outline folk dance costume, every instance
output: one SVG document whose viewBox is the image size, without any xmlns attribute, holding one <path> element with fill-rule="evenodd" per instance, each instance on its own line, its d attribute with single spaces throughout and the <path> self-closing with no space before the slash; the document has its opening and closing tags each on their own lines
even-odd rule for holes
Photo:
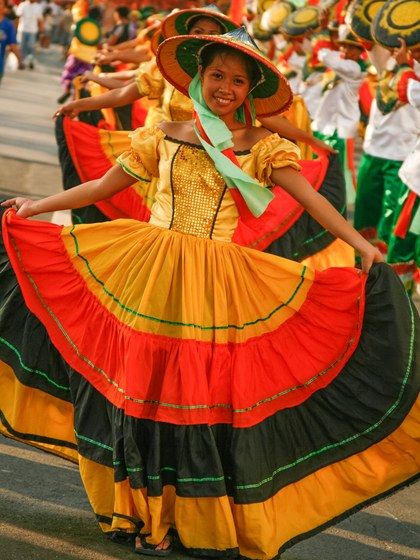
<svg viewBox="0 0 420 560">
<path fill-rule="evenodd" d="M 390 237 L 388 249 L 387 260 L 401 278 L 407 290 L 411 292 L 414 287 L 414 281 L 418 276 L 418 271 L 420 267 L 420 212 L 419 208 L 420 194 L 420 134 L 415 146 L 404 162 L 399 171 L 399 176 L 406 188 L 401 191 L 395 215 L 396 217 L 394 229 Z M 420 81 L 409 79 L 407 86 L 407 98 L 409 103 L 420 112 Z"/>
<path fill-rule="evenodd" d="M 174 526 L 184 547 L 195 554 L 265 560 L 275 558 L 281 550 L 355 509 L 412 480 L 418 473 L 418 374 L 415 361 L 417 314 L 392 270 L 385 264 L 374 266 L 368 277 L 353 267 L 314 272 L 303 265 L 231 243 L 240 219 L 236 205 L 238 190 L 227 186 L 208 154 L 212 144 L 192 144 L 172 138 L 158 127 L 135 132 L 130 150 L 119 158 L 120 164 L 135 176 L 160 178 L 149 224 L 130 220 L 66 227 L 19 218 L 11 209 L 3 216 L 3 239 L 8 254 L 2 253 L 0 336 L 2 433 L 77 460 L 89 499 L 103 530 L 146 534 L 149 547 L 162 541 L 169 528 Z M 190 75 L 177 63 L 207 43 L 220 43 L 254 56 L 268 80 L 253 90 L 257 112 L 264 113 L 287 102 L 287 88 L 273 66 L 236 34 L 227 34 L 221 37 L 175 37 L 162 43 L 161 54 L 168 78 L 176 85 Z M 276 135 L 268 135 L 244 153 L 235 154 L 243 170 L 269 185 L 271 170 L 283 166 L 297 167 L 296 149 Z M 262 197 L 252 198 L 241 182 L 246 204 L 261 204 Z"/>
<path fill-rule="evenodd" d="M 405 186 L 397 174 L 403 162 L 413 149 L 420 130 L 420 115 L 417 110 L 399 96 L 402 86 L 413 73 L 411 67 L 403 66 L 385 72 L 379 82 L 375 99 L 372 104 L 369 120 L 363 145 L 363 153 L 360 161 L 357 182 L 354 225 L 366 238 L 380 244 L 382 250 L 386 252 L 395 219 L 395 210 L 398 204 L 398 199 Z"/>
<path fill-rule="evenodd" d="M 419 203 L 420 185 L 420 128 L 419 126 L 412 151 L 408 154 L 399 170 L 399 177 L 402 183 L 394 212 L 394 218 L 393 229 L 389 238 L 387 260 L 398 274 L 410 293 L 413 289 L 420 258 L 420 248 L 418 238 L 420 231 Z M 400 38 L 403 38 L 408 52 L 413 54 L 413 68 L 406 66 L 398 82 L 398 98 L 400 102 L 408 103 L 410 108 L 416 112 L 417 123 L 419 123 L 420 111 L 420 66 L 418 50 L 420 45 L 420 29 L 418 23 L 420 15 L 420 6 L 411 4 L 405 0 L 397 0 L 392 3 L 386 2 L 378 12 L 374 23 L 373 30 L 376 40 L 382 45 L 389 48 L 401 48 Z"/>
<path fill-rule="evenodd" d="M 319 31 L 321 14 L 319 10 L 316 6 L 304 6 L 292 12 L 281 25 L 281 31 L 285 37 L 291 40 L 298 40 L 306 44 L 306 48 L 309 48 L 302 71 L 302 80 L 300 84 L 300 88 L 296 93 L 302 96 L 309 114 L 313 118 L 318 107 L 322 93 L 322 75 L 325 70 L 323 64 L 319 61 L 317 56 L 318 52 L 321 48 L 333 48 L 328 30 Z M 306 37 L 311 29 L 314 33 L 310 40 Z"/>
<path fill-rule="evenodd" d="M 354 163 L 354 140 L 358 132 L 360 119 L 359 96 L 359 90 L 365 75 L 366 65 L 361 59 L 356 61 L 344 58 L 341 52 L 329 49 L 321 49 L 318 53 L 318 59 L 329 69 L 326 74 L 333 71 L 329 77 L 319 106 L 315 114 L 312 124 L 312 129 L 317 136 L 338 150 L 346 181 L 347 203 L 354 203 L 356 182 Z M 364 48 L 350 35 L 338 41 L 340 45 L 350 44 L 360 46 L 360 54 Z"/>
<path fill-rule="evenodd" d="M 375 100 L 372 104 L 371 112 L 363 146 L 364 150 L 359 167 L 354 223 L 355 227 L 368 239 L 379 244 L 384 253 L 387 252 L 399 208 L 406 192 L 406 187 L 400 177 L 399 172 L 403 162 L 414 149 L 420 132 L 420 112 L 407 100 L 407 83 L 410 78 L 416 79 L 420 76 L 418 64 L 414 69 L 407 64 L 398 65 L 393 57 L 387 69 L 380 78 Z M 419 8 L 406 0 L 396 0 L 384 3 L 377 12 L 372 24 L 372 34 L 377 43 L 389 49 L 400 47 L 399 38 L 403 38 L 408 46 L 420 44 L 420 37 L 418 24 Z M 399 260 L 398 250 L 393 249 L 392 261 Z M 400 272 L 404 276 L 405 272 L 400 265 Z"/>
</svg>

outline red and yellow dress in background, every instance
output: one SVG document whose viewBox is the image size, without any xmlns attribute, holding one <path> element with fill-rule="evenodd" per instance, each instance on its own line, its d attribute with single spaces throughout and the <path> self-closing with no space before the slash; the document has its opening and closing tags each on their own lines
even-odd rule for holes
<svg viewBox="0 0 420 560">
<path fill-rule="evenodd" d="M 67 227 L 19 218 L 9 209 L 2 218 L 4 243 L 0 267 L 0 402 L 2 433 L 77 461 L 90 503 L 103 530 L 147 533 L 149 543 L 159 543 L 172 526 L 188 551 L 197 554 L 265 560 L 373 499 L 415 479 L 419 471 L 418 420 L 417 313 L 392 270 L 385 264 L 374 266 L 368 277 L 353 267 L 314 271 L 301 264 L 233 243 L 239 220 L 231 194 L 202 147 L 167 137 L 159 128 L 141 129 L 132 134 L 132 147 L 118 159 L 125 170 L 143 182 L 159 178 L 149 223 L 129 219 Z M 244 170 L 268 185 L 272 169 L 284 166 L 298 167 L 295 147 L 271 134 L 246 152 L 236 154 Z"/>
</svg>

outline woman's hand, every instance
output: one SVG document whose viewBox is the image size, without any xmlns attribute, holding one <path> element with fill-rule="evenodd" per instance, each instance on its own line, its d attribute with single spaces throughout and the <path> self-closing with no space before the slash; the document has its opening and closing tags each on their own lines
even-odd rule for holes
<svg viewBox="0 0 420 560">
<path fill-rule="evenodd" d="M 398 38 L 400 45 L 399 47 L 395 48 L 393 52 L 393 56 L 397 62 L 398 65 L 407 65 L 409 61 L 407 47 L 405 42 L 402 38 Z"/>
<path fill-rule="evenodd" d="M 96 77 L 97 79 L 98 77 L 98 75 L 93 72 L 89 71 L 85 71 L 81 77 L 80 75 L 80 82 L 82 83 L 86 83 L 89 81 L 96 81 Z M 104 76 L 100 76 L 99 77 L 103 77 Z"/>
<path fill-rule="evenodd" d="M 384 260 L 382 253 L 376 248 L 372 245 L 367 242 L 366 248 L 360 251 L 362 270 L 363 272 L 368 273 L 373 263 L 383 262 Z"/>
<path fill-rule="evenodd" d="M 338 151 L 328 144 L 320 139 L 314 136 L 312 140 L 308 143 L 313 150 L 320 155 L 336 154 Z"/>
<path fill-rule="evenodd" d="M 35 201 L 21 197 L 13 198 L 2 202 L 1 205 L 3 207 L 11 207 L 15 209 L 17 214 L 22 217 L 25 218 L 32 216 L 36 214 L 35 207 Z"/>
<path fill-rule="evenodd" d="M 78 102 L 76 101 L 72 101 L 65 104 L 61 107 L 54 113 L 53 118 L 55 118 L 59 116 L 60 115 L 67 116 L 73 119 L 77 117 L 81 111 L 81 110 L 78 106 Z"/>
</svg>

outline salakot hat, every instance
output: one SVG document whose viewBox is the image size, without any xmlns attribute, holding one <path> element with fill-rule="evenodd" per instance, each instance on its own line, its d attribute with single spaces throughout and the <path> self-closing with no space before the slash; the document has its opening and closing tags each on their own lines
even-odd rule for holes
<svg viewBox="0 0 420 560">
<path fill-rule="evenodd" d="M 378 11 L 372 23 L 371 31 L 374 38 L 382 46 L 395 48 L 400 46 L 399 38 L 403 39 L 408 47 L 415 47 L 420 46 L 420 0 L 387 0 L 383 6 Z"/>
<path fill-rule="evenodd" d="M 285 0 L 280 0 L 271 6 L 262 14 L 261 19 L 261 28 L 274 33 L 277 32 L 283 22 L 290 14 L 295 9 L 293 5 L 289 2 L 283 1 Z"/>
<path fill-rule="evenodd" d="M 356 36 L 365 41 L 371 41 L 373 40 L 371 32 L 371 24 L 376 14 L 386 1 L 384 0 L 354 0 L 352 4 L 350 5 L 345 18 L 345 22 Z"/>
<path fill-rule="evenodd" d="M 216 20 L 222 28 L 222 34 L 237 28 L 239 27 L 214 5 L 209 5 L 204 8 L 195 8 L 179 10 L 168 15 L 164 20 L 162 24 L 162 32 L 165 38 L 171 37 L 177 35 L 185 35 L 189 33 L 191 22 L 201 17 L 206 17 Z"/>
<path fill-rule="evenodd" d="M 80 43 L 89 46 L 96 46 L 99 42 L 101 38 L 101 30 L 100 26 L 97 21 L 91 18 L 86 17 L 79 20 L 76 25 L 74 32 L 74 37 L 76 37 Z"/>
<path fill-rule="evenodd" d="M 321 12 L 317 7 L 313 6 L 303 6 L 305 7 L 299 8 L 290 14 L 284 21 L 280 28 L 281 32 L 291 37 L 298 37 L 304 35 L 308 30 L 312 30 L 318 28 L 320 24 L 320 18 Z"/>
<path fill-rule="evenodd" d="M 260 14 L 261 14 L 271 7 L 276 1 L 277 0 L 257 0 L 257 13 Z"/>
<path fill-rule="evenodd" d="M 159 68 L 164 78 L 168 81 L 177 89 L 188 96 L 188 88 L 192 78 L 198 73 L 202 50 L 208 46 L 214 44 L 226 46 L 243 53 L 253 59 L 257 64 L 261 72 L 261 79 L 252 90 L 256 115 L 262 117 L 282 112 L 288 108 L 292 101 L 293 96 L 288 82 L 275 66 L 258 48 L 244 27 L 242 27 L 222 35 L 204 35 L 200 36 L 192 35 L 177 36 L 166 39 L 159 47 L 156 59 Z"/>
</svg>

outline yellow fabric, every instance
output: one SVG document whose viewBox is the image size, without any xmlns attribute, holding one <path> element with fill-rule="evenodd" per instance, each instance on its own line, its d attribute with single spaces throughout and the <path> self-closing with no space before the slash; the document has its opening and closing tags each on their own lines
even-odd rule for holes
<svg viewBox="0 0 420 560">
<path fill-rule="evenodd" d="M 130 149 L 130 139 L 128 131 L 119 131 L 103 129 L 102 128 L 98 130 L 99 141 L 102 149 L 108 160 L 114 165 L 116 162 L 119 155 Z"/>
<path fill-rule="evenodd" d="M 0 360 L 0 409 L 5 419 L 5 423 L 0 426 L 0 433 L 57 455 L 77 463 L 77 452 L 64 446 L 43 443 L 28 439 L 20 439 L 18 434 L 30 434 L 47 438 L 56 439 L 75 444 L 75 438 L 73 428 L 73 407 L 69 402 L 59 399 L 39 390 L 21 384 L 10 367 Z"/>
<path fill-rule="evenodd" d="M 135 82 L 141 97 L 147 97 L 150 99 L 158 99 L 162 96 L 164 88 L 164 80 L 157 66 L 155 57 L 152 60 L 145 62 L 140 65 L 135 78 Z"/>
<path fill-rule="evenodd" d="M 93 63 L 97 52 L 97 46 L 90 46 L 82 43 L 74 36 L 71 41 L 68 53 L 74 55 L 78 59 L 84 62 L 89 63 Z"/>
<path fill-rule="evenodd" d="M 310 116 L 303 99 L 300 95 L 294 95 L 292 104 L 289 109 L 281 114 L 283 116 L 298 128 L 312 135 Z M 311 147 L 307 144 L 303 142 L 297 142 L 297 146 L 299 147 L 301 154 L 301 160 L 311 160 L 313 152 Z"/>
<path fill-rule="evenodd" d="M 314 270 L 324 270 L 330 267 L 355 267 L 355 252 L 353 248 L 341 239 L 335 239 L 329 246 L 308 258 L 301 261 L 301 265 L 305 265 Z"/>
<path fill-rule="evenodd" d="M 182 543 L 189 548 L 224 550 L 238 546 L 241 554 L 252 559 L 267 560 L 274 557 L 281 546 L 298 535 L 314 530 L 352 508 L 386 492 L 392 487 L 415 476 L 420 466 L 420 403 L 417 402 L 401 426 L 389 436 L 365 451 L 328 466 L 282 489 L 271 498 L 261 503 L 247 504 L 236 504 L 226 496 L 214 498 L 188 498 L 176 496 L 173 486 L 166 486 L 162 497 L 147 497 L 145 490 L 132 490 L 126 482 L 113 484 L 113 470 L 80 457 L 80 471 L 93 508 L 96 514 L 105 515 L 111 518 L 113 513 L 112 530 L 122 529 L 130 531 L 134 530 L 134 524 L 120 515 L 145 522 L 143 533 L 151 533 L 148 542 L 155 544 L 160 542 L 170 526 L 175 524 Z M 102 524 L 103 530 L 111 530 L 111 526 Z"/>
<path fill-rule="evenodd" d="M 88 288 L 116 318 L 137 331 L 185 339 L 220 342 L 243 342 L 255 336 L 274 331 L 300 308 L 313 281 L 314 273 L 295 262 L 277 257 L 233 244 L 198 238 L 132 220 L 116 220 L 111 222 L 62 228 L 62 240 L 75 267 L 83 278 Z M 233 323 L 237 325 L 247 324 L 245 328 L 213 328 L 213 326 L 224 327 Z M 127 278 L 127 261 L 130 261 L 130 278 Z M 99 280 L 106 279 L 106 291 Z M 216 299 L 208 298 L 209 293 L 217 294 Z"/>
</svg>

